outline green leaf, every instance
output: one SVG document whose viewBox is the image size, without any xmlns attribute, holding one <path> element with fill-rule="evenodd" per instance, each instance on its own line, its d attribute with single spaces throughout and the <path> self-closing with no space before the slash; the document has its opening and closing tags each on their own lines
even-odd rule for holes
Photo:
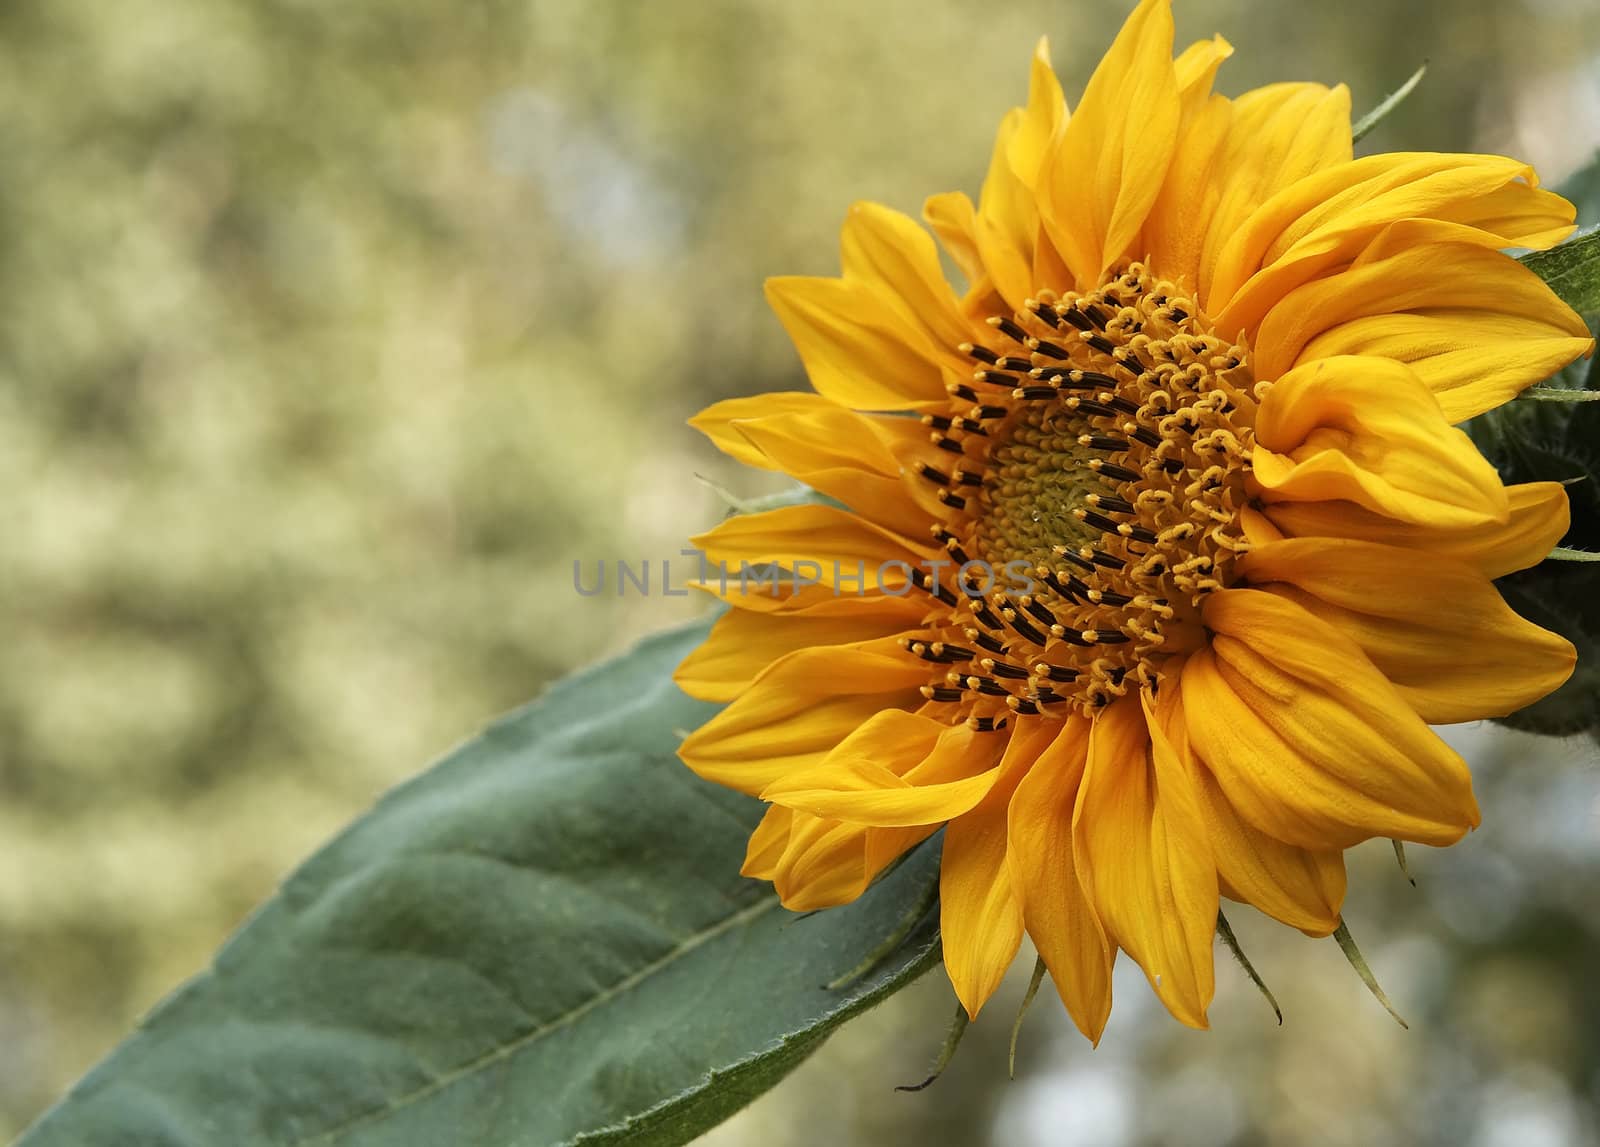
<svg viewBox="0 0 1600 1147">
<path fill-rule="evenodd" d="M 937 876 L 937 848 L 924 846 L 851 906 L 800 918 L 780 908 L 769 887 L 737 875 L 760 802 L 698 780 L 673 756 L 679 735 L 714 711 L 675 690 L 668 675 L 707 630 L 703 622 L 650 639 L 623 657 L 566 681 L 395 791 L 299 869 L 220 952 L 212 968 L 173 995 L 20 1142 L 27 1147 L 256 1147 L 414 1147 L 682 1144 L 738 1109 L 794 1068 L 834 1027 L 929 969 L 939 956 L 935 922 L 923 918 L 877 968 L 838 991 L 824 989 L 921 909 Z"/>
<path fill-rule="evenodd" d="M 1572 239 L 1548 251 L 1532 252 L 1521 257 L 1521 262 L 1541 277 L 1559 297 L 1581 315 L 1588 316 L 1600 314 L 1600 230 L 1595 230 Z"/>
</svg>

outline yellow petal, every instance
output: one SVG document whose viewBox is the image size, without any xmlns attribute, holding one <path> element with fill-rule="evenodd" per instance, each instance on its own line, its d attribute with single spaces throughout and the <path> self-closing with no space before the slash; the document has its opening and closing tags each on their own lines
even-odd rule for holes
<svg viewBox="0 0 1600 1147">
<path fill-rule="evenodd" d="M 906 587 L 909 575 L 899 563 L 924 563 L 928 552 L 895 533 L 847 511 L 830 506 L 805 504 L 731 517 L 709 531 L 691 539 L 715 572 L 725 570 L 730 578 L 738 579 L 741 572 L 774 565 L 797 576 L 781 578 L 787 586 L 810 581 L 844 595 L 886 587 L 891 594 Z"/>
<path fill-rule="evenodd" d="M 1311 339 L 1301 351 L 1300 361 L 1342 355 L 1384 357 L 1406 364 L 1434 392 L 1448 421 L 1461 422 L 1509 401 L 1528 386 L 1545 379 L 1593 348 L 1589 336 L 1575 337 L 1547 321 L 1547 315 L 1491 313 L 1487 310 L 1448 311 L 1440 309 L 1374 315 L 1345 322 Z"/>
<path fill-rule="evenodd" d="M 934 828 L 882 829 L 818 818 L 794 811 L 793 822 L 785 848 L 773 868 L 770 878 L 783 906 L 799 913 L 847 904 L 857 899 L 890 862 L 933 832 Z"/>
<path fill-rule="evenodd" d="M 679 748 L 679 756 L 701 777 L 755 795 L 785 774 L 817 764 L 855 729 L 884 709 L 909 707 L 923 703 L 917 688 L 928 680 L 927 665 L 888 638 L 850 646 L 809 648 L 781 657 L 769 666 L 737 699 L 688 737 Z"/>
<path fill-rule="evenodd" d="M 1565 683 L 1575 664 L 1576 652 L 1568 641 L 1523 619 L 1507 606 L 1490 581 L 1478 571 L 1440 556 L 1365 541 L 1320 539 L 1288 539 L 1252 548 L 1236 568 L 1240 576 L 1255 584 L 1276 583 L 1271 587 L 1353 640 L 1427 723 L 1442 724 L 1505 716 L 1532 703 Z"/>
<path fill-rule="evenodd" d="M 925 333 L 907 323 L 876 287 L 860 281 L 795 276 L 773 278 L 766 281 L 766 297 L 790 336 L 816 390 L 841 405 L 862 410 L 932 409 L 945 406 L 948 398 L 941 364 L 947 361 L 942 349 L 929 342 Z"/>
<path fill-rule="evenodd" d="M 1006 806 L 981 807 L 958 817 L 946 825 L 940 875 L 940 912 L 944 964 L 958 997 L 972 1019 L 998 987 L 1019 948 L 1023 930 L 1023 911 L 1006 862 Z"/>
<path fill-rule="evenodd" d="M 785 473 L 846 504 L 865 517 L 887 528 L 915 535 L 926 531 L 928 516 L 903 485 L 898 450 L 930 445 L 927 431 L 917 419 L 859 414 L 816 394 L 799 393 L 731 399 L 715 404 L 689 420 L 727 453 L 748 464 Z"/>
<path fill-rule="evenodd" d="M 1043 225 L 1081 290 L 1097 286 L 1105 269 L 1125 254 L 1139 234 L 1167 172 L 1177 136 L 1180 112 L 1177 83 L 1172 61 L 1173 26 L 1169 0 L 1141 0 L 1091 78 L 1078 109 L 1048 146 L 1041 166 L 1037 193 Z"/>
<path fill-rule="evenodd" d="M 797 589 L 785 578 L 752 575 L 742 580 L 736 567 L 724 573 L 706 561 L 705 578 L 692 577 L 682 582 L 685 587 L 703 592 L 737 609 L 766 614 L 817 618 L 866 616 L 870 618 L 887 617 L 903 618 L 907 629 L 918 628 L 927 611 L 926 598 L 908 593 L 897 596 L 872 589 L 860 594 L 848 591 L 836 595 L 834 589 L 820 585 L 802 585 Z"/>
<path fill-rule="evenodd" d="M 1253 475 L 1267 503 L 1347 500 L 1376 513 L 1414 524 L 1461 527 L 1507 522 L 1509 511 L 1506 496 L 1497 474 L 1464 433 L 1447 424 L 1432 393 L 1405 366 L 1388 360 L 1349 356 L 1316 361 L 1295 369 L 1275 382 L 1262 401 L 1257 420 L 1257 446 L 1252 459 Z"/>
<path fill-rule="evenodd" d="M 771 806 L 766 811 L 763 818 L 748 842 L 745 861 L 741 868 L 741 875 L 758 879 L 770 880 L 779 860 L 788 844 L 792 828 L 797 814 L 781 806 Z"/>
<path fill-rule="evenodd" d="M 1295 364 L 1348 353 L 1373 353 L 1380 347 L 1396 352 L 1436 394 L 1448 420 L 1457 423 L 1501 404 L 1593 346 L 1583 322 L 1536 275 L 1506 255 L 1474 244 L 1413 242 L 1425 226 L 1401 223 L 1390 229 L 1351 267 L 1292 290 L 1265 315 L 1254 342 L 1257 377 L 1276 378 Z M 1396 315 L 1409 321 L 1397 328 Z"/>
<path fill-rule="evenodd" d="M 1023 905 L 1025 925 L 1075 1025 L 1093 1043 L 1098 1043 L 1110 1012 L 1113 951 L 1075 869 L 1072 842 L 1072 814 L 1087 757 L 1089 721 L 1075 716 L 1064 721 L 1018 786 L 1008 809 L 1008 849 Z"/>
<path fill-rule="evenodd" d="M 1010 143 L 1022 129 L 1027 116 L 1023 109 L 1013 109 L 1003 120 L 997 134 L 988 172 L 981 190 L 975 226 L 975 241 L 984 266 L 996 289 L 1013 310 L 1020 310 L 1033 290 L 1032 267 L 1038 223 L 1038 213 L 1033 192 L 1014 172 L 1010 158 Z"/>
<path fill-rule="evenodd" d="M 923 219 L 933 231 L 946 251 L 961 270 L 970 285 L 975 284 L 985 277 L 985 269 L 978 249 L 976 236 L 977 222 L 976 210 L 970 198 L 963 192 L 947 192 L 928 197 L 924 202 Z"/>
<path fill-rule="evenodd" d="M 1166 679 L 1173 687 L 1163 687 L 1153 718 L 1189 777 L 1214 855 L 1221 891 L 1230 898 L 1249 904 L 1281 922 L 1316 936 L 1329 935 L 1338 925 L 1347 881 L 1341 852 L 1334 850 L 1312 851 L 1281 842 L 1246 823 L 1230 803 L 1213 775 L 1192 750 L 1175 669 Z"/>
<path fill-rule="evenodd" d="M 1110 938 L 1140 963 L 1158 996 L 1178 1020 L 1203 1029 L 1214 988 L 1212 946 L 1218 911 L 1218 882 L 1205 827 L 1190 781 L 1167 740 L 1149 721 L 1139 696 L 1125 696 L 1097 715 L 1090 738 L 1088 760 L 1073 819 L 1074 860 Z"/>
<path fill-rule="evenodd" d="M 1227 138 L 1221 160 L 1212 176 L 1219 198 L 1209 217 L 1199 272 L 1199 288 L 1202 297 L 1215 302 L 1213 287 L 1217 265 L 1230 241 L 1256 209 L 1279 192 L 1306 177 L 1351 160 L 1350 92 L 1342 85 L 1331 89 L 1314 83 L 1279 83 L 1250 91 L 1233 101 Z"/>
<path fill-rule="evenodd" d="M 999 764 L 996 784 L 975 808 L 951 821 L 945 829 L 941 868 L 941 928 L 944 964 L 958 996 L 973 1019 L 998 986 L 1020 945 L 1024 927 L 1020 878 L 1016 863 L 1008 857 L 1008 811 L 1018 785 L 1061 730 L 1057 721 L 1020 717 Z"/>
<path fill-rule="evenodd" d="M 1198 289 L 1201 256 L 1210 221 L 1220 200 L 1220 189 L 1214 173 L 1220 164 L 1232 114 L 1230 101 L 1220 96 L 1209 96 L 1195 103 L 1185 98 L 1182 124 L 1171 164 L 1171 170 L 1146 223 L 1144 244 L 1158 273 L 1184 285 L 1189 291 Z"/>
<path fill-rule="evenodd" d="M 1452 843 L 1480 820 L 1466 765 L 1425 724 L 1350 639 L 1286 599 L 1251 588 L 1214 592 L 1206 601 L 1203 620 L 1213 632 L 1212 643 L 1186 660 L 1181 679 L 1186 723 L 1194 749 L 1213 772 L 1232 805 L 1248 823 L 1279 840 L 1317 851 L 1339 850 L 1381 835 L 1439 845 Z"/>
<path fill-rule="evenodd" d="M 1221 64 L 1233 54 L 1234 48 L 1222 35 L 1214 35 L 1211 39 L 1198 41 L 1188 46 L 1174 61 L 1174 72 L 1180 96 L 1186 103 L 1191 100 L 1203 104 L 1209 99 L 1216 74 Z"/>
<path fill-rule="evenodd" d="M 1566 489 L 1556 481 L 1512 485 L 1506 488 L 1510 515 L 1504 526 L 1494 522 L 1462 528 L 1451 528 L 1433 524 L 1411 524 L 1370 512 L 1347 502 L 1280 502 L 1266 508 L 1266 514 L 1284 535 L 1308 537 L 1351 537 L 1401 547 L 1465 563 L 1491 580 L 1542 562 L 1567 531 L 1571 522 Z"/>
<path fill-rule="evenodd" d="M 1573 204 L 1558 194 L 1537 188 L 1537 180 L 1525 181 L 1519 180 L 1505 185 L 1489 193 L 1442 210 L 1437 214 L 1439 219 L 1485 230 L 1500 237 L 1503 247 L 1517 247 L 1541 250 L 1550 248 L 1570 237 L 1575 229 L 1576 210 Z"/>
<path fill-rule="evenodd" d="M 1212 40 L 1194 43 L 1174 63 L 1181 107 L 1178 137 L 1166 179 L 1147 219 L 1140 249 L 1148 253 L 1158 273 L 1196 290 L 1201 253 L 1210 218 L 1221 196 L 1214 170 L 1221 161 L 1231 119 L 1231 101 L 1211 94 L 1212 82 L 1222 61 L 1232 54 L 1232 47 L 1219 35 Z"/>
<path fill-rule="evenodd" d="M 739 695 L 766 667 L 779 658 L 801 649 L 851 644 L 893 636 L 908 630 L 907 617 L 895 611 L 860 610 L 849 614 L 788 617 L 737 609 L 728 611 L 715 622 L 707 638 L 677 667 L 672 678 L 685 693 L 702 700 L 727 703 Z"/>
<path fill-rule="evenodd" d="M 920 330 L 927 344 L 953 355 L 957 346 L 970 338 L 971 332 L 959 313 L 956 300 L 943 274 L 936 245 L 928 232 L 910 217 L 877 203 L 859 202 L 850 207 L 842 232 L 841 251 L 844 280 L 870 284 L 897 313 L 907 328 Z"/>
<path fill-rule="evenodd" d="M 1274 194 L 1227 236 L 1203 304 L 1222 331 L 1253 330 L 1269 308 L 1295 287 L 1356 260 L 1378 235 L 1399 221 L 1439 220 L 1481 230 L 1480 244 L 1493 248 L 1536 245 L 1563 224 L 1570 232 L 1571 204 L 1535 189 L 1537 181 L 1528 165 L 1498 156 L 1402 153 L 1370 156 L 1329 167 Z"/>
<path fill-rule="evenodd" d="M 995 763 L 1006 742 L 1001 734 L 975 732 L 964 725 L 952 726 L 915 714 L 889 710 L 876 715 L 849 736 L 820 763 L 776 777 L 760 794 L 762 798 L 819 816 L 883 827 L 938 825 L 972 809 L 992 789 L 1000 775 Z"/>
<path fill-rule="evenodd" d="M 689 425 L 705 434 L 719 450 L 743 464 L 765 469 L 775 468 L 768 458 L 734 427 L 737 422 L 758 418 L 768 418 L 786 414 L 806 415 L 818 409 L 819 404 L 842 410 L 837 404 L 813 392 L 768 392 L 760 394 L 724 400 L 703 409 L 689 420 Z"/>
<path fill-rule="evenodd" d="M 1031 189 L 1036 186 L 1040 168 L 1050 142 L 1062 128 L 1068 117 L 1067 106 L 1061 86 L 1051 66 L 1048 37 L 1040 37 L 1031 60 L 1028 103 L 1006 143 L 1005 154 L 1010 169 L 1024 187 Z"/>
</svg>

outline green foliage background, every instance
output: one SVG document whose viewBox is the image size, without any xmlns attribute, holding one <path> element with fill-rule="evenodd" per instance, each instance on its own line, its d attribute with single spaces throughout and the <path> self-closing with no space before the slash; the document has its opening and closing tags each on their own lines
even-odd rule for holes
<svg viewBox="0 0 1600 1147">
<path fill-rule="evenodd" d="M 695 472 L 745 493 L 771 488 L 715 459 L 681 422 L 715 397 L 801 385 L 792 355 L 759 295 L 763 275 L 834 270 L 838 219 L 856 197 L 915 211 L 926 192 L 977 185 L 999 114 L 1022 97 L 1032 39 L 1047 30 L 1074 94 L 1125 8 L 1108 0 L 768 4 L 753 0 L 522 0 L 448 6 L 413 0 L 10 0 L 0 8 L 0 915 L 0 1137 L 28 1121 L 206 956 L 292 865 L 386 788 L 547 681 L 697 608 L 678 598 L 576 598 L 571 561 L 669 556 L 720 509 Z M 953 1074 L 914 1102 L 886 1089 L 921 1076 L 947 1011 L 935 978 L 847 1034 L 719 1139 L 783 1144 L 800 1105 L 818 1128 L 877 1144 L 940 1135 L 1021 1143 L 1052 1103 L 1126 1121 L 1126 1142 L 1196 1142 L 1183 1096 L 1232 1097 L 1209 1142 L 1438 1142 L 1489 1099 L 1569 1142 L 1595 1142 L 1600 1007 L 1582 970 L 1597 964 L 1600 813 L 1592 763 L 1579 749 L 1505 738 L 1477 741 L 1489 825 L 1456 851 L 1413 857 L 1422 892 L 1394 878 L 1381 849 L 1357 855 L 1351 924 L 1418 1032 L 1390 1032 L 1331 951 L 1234 920 L 1291 1017 L 1280 1034 L 1226 972 L 1212 1037 L 1173 1031 L 1124 980 L 1108 1048 L 1090 1058 L 1040 1006 L 1015 1087 L 999 1087 L 1007 1015 L 976 1025 Z M 1350 81 L 1359 113 L 1429 58 L 1425 84 L 1364 146 L 1512 151 L 1558 179 L 1600 143 L 1600 26 L 1579 2 L 1189 0 L 1178 13 L 1186 37 L 1223 30 L 1240 50 L 1223 74 L 1226 91 L 1285 77 Z M 1138 1119 L 1104 1103 L 1131 1088 L 1144 1097 Z"/>
</svg>

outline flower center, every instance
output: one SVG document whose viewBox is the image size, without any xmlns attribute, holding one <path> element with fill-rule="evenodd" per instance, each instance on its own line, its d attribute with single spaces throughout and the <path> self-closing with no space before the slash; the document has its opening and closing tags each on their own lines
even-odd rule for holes
<svg viewBox="0 0 1600 1147">
<path fill-rule="evenodd" d="M 949 551 L 958 572 L 940 583 L 921 572 L 913 579 L 941 602 L 925 640 L 907 640 L 906 646 L 929 661 L 950 667 L 922 692 L 980 729 L 999 728 L 1009 710 L 1024 715 L 1095 711 L 1134 686 L 1158 683 L 1163 661 L 1201 644 L 1199 607 L 1204 595 L 1228 583 L 1233 556 L 1244 547 L 1236 519 L 1245 501 L 1256 405 L 1246 349 L 1217 337 L 1189 299 L 1136 262 L 1089 294 L 1040 295 L 1023 314 L 990 318 L 994 347 L 966 344 L 959 348 L 979 363 L 972 383 L 951 385 L 951 411 L 923 417 L 939 447 L 960 459 L 949 471 L 928 464 L 921 471 L 946 511 L 931 532 Z"/>
</svg>

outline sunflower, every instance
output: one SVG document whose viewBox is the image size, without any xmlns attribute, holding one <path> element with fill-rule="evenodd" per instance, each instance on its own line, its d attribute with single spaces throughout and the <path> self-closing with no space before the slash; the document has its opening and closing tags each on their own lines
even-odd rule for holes
<svg viewBox="0 0 1600 1147">
<path fill-rule="evenodd" d="M 929 198 L 923 217 L 969 285 L 959 297 L 945 281 L 935 240 L 911 218 L 872 203 L 853 206 L 842 231 L 842 278 L 774 278 L 766 290 L 816 389 L 719 402 L 693 420 L 727 454 L 805 482 L 830 500 L 733 517 L 695 541 L 718 574 L 702 583 L 731 606 L 676 677 L 689 694 L 730 704 L 683 743 L 680 756 L 698 775 L 770 801 L 742 871 L 772 882 L 792 910 L 846 904 L 907 849 L 943 828 L 939 896 L 944 965 L 964 1008 L 975 1017 L 1028 934 L 1078 1028 L 1096 1042 L 1110 1013 L 1112 960 L 1127 952 L 1178 1021 L 1206 1026 L 1221 896 L 1317 937 L 1340 928 L 1345 849 L 1374 837 L 1448 846 L 1480 822 L 1468 768 L 1428 726 L 1508 714 L 1559 687 L 1575 665 L 1572 646 L 1507 609 L 1490 579 L 1538 562 L 1568 528 L 1567 502 L 1558 483 L 1505 486 L 1455 424 L 1495 407 L 1594 347 L 1582 320 L 1503 249 L 1548 247 L 1571 233 L 1575 211 L 1520 162 L 1495 156 L 1416 153 L 1353 157 L 1348 90 L 1307 83 L 1277 83 L 1228 100 L 1211 89 L 1230 46 L 1218 36 L 1174 55 L 1169 0 L 1142 0 L 1070 113 L 1042 42 L 1033 59 L 1027 104 L 1004 117 L 977 205 L 958 192 Z"/>
</svg>

